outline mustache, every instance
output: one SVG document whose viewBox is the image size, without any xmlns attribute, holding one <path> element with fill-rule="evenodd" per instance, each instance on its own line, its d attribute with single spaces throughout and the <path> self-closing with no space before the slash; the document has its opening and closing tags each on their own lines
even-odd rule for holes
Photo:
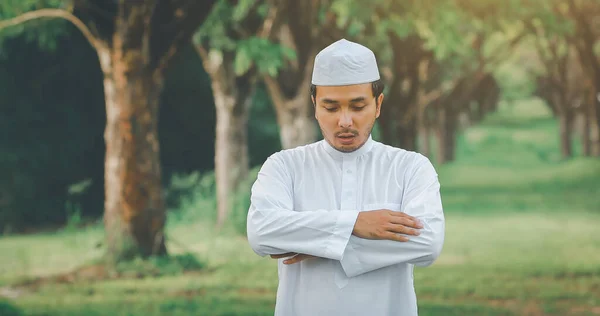
<svg viewBox="0 0 600 316">
<path fill-rule="evenodd" d="M 335 134 L 335 136 L 338 136 L 342 134 L 354 134 L 352 135 L 356 136 L 358 135 L 358 131 L 354 130 L 347 129 L 340 131 Z"/>
</svg>

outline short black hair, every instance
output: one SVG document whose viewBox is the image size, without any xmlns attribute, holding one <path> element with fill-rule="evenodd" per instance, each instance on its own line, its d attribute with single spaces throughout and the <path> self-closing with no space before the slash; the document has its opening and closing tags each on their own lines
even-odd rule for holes
<svg viewBox="0 0 600 316">
<path fill-rule="evenodd" d="M 383 92 L 383 91 L 385 87 L 383 81 L 380 79 L 376 80 L 371 83 L 373 96 L 377 99 Z M 312 84 L 311 83 L 310 90 L 310 95 L 314 98 L 316 99 L 316 85 Z"/>
</svg>

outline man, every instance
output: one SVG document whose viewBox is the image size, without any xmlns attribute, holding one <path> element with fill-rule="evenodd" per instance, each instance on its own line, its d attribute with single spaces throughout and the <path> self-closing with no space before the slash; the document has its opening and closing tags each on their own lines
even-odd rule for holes
<svg viewBox="0 0 600 316">
<path fill-rule="evenodd" d="M 314 112 L 325 140 L 272 154 L 263 165 L 253 186 L 247 224 L 249 244 L 257 254 L 278 259 L 279 284 L 274 315 L 296 316 L 344 315 L 387 316 L 417 316 L 417 303 L 413 283 L 413 266 L 429 266 L 440 254 L 444 240 L 445 223 L 436 171 L 428 159 L 420 154 L 385 145 L 372 139 L 371 132 L 376 119 L 380 113 L 384 95 L 376 60 L 372 51 L 362 45 L 342 39 L 325 48 L 315 58 L 311 90 Z"/>
</svg>

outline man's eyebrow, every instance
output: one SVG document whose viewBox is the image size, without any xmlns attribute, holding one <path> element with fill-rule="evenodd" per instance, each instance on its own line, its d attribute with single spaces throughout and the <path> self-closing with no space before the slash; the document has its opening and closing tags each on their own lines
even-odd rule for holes
<svg viewBox="0 0 600 316">
<path fill-rule="evenodd" d="M 364 102 L 366 99 L 363 97 L 356 97 L 358 98 L 351 99 L 350 102 L 353 103 L 360 102 Z"/>
<path fill-rule="evenodd" d="M 336 100 L 325 98 L 320 101 L 327 104 L 339 104 L 340 102 Z M 367 101 L 365 97 L 358 97 L 350 100 L 350 103 L 355 103 Z"/>
<path fill-rule="evenodd" d="M 339 101 L 331 99 L 326 98 L 321 100 L 323 103 L 330 104 L 339 104 Z"/>
</svg>

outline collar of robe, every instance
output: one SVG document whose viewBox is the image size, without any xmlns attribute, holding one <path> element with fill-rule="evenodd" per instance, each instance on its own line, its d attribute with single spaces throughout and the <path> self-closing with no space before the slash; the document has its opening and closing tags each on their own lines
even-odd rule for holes
<svg viewBox="0 0 600 316">
<path fill-rule="evenodd" d="M 371 151 L 374 144 L 374 142 L 370 134 L 367 141 L 360 147 L 354 151 L 350 152 L 342 152 L 334 148 L 327 140 L 323 139 L 321 142 L 323 147 L 325 151 L 333 157 L 333 158 L 341 160 L 346 159 L 354 159 L 363 155 Z"/>
</svg>

